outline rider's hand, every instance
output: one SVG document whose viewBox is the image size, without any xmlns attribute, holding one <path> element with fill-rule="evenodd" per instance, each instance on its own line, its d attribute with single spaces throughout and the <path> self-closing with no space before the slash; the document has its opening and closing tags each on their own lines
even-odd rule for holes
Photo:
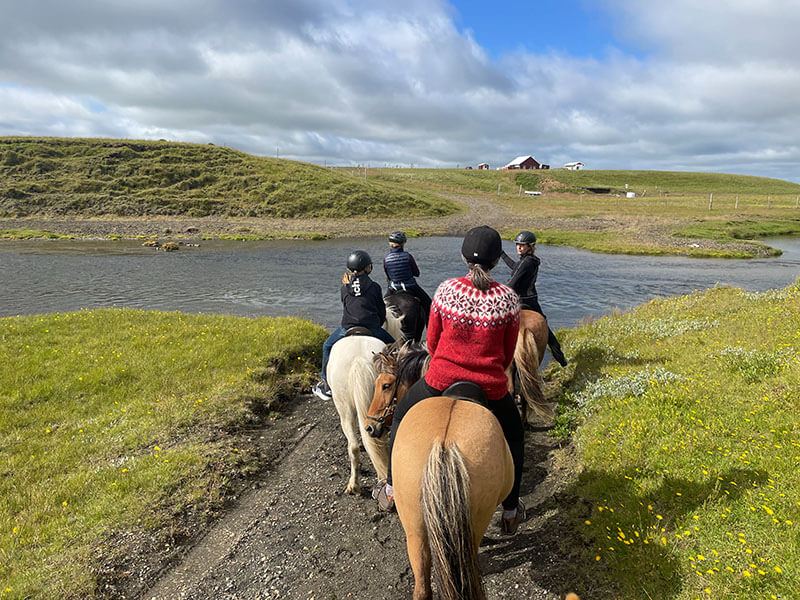
<svg viewBox="0 0 800 600">
<path fill-rule="evenodd" d="M 346 285 L 350 283 L 353 274 L 347 271 L 343 273 L 342 279 L 342 283 Z"/>
</svg>

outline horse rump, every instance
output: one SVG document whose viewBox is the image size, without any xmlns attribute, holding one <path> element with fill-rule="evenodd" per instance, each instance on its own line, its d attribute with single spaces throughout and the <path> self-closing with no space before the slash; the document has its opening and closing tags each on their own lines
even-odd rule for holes
<svg viewBox="0 0 800 600">
<path fill-rule="evenodd" d="M 423 473 L 421 491 L 421 508 L 435 566 L 434 571 L 440 594 L 444 600 L 485 600 L 485 593 L 481 578 L 471 519 L 470 480 L 463 456 L 455 444 L 451 444 L 446 448 L 440 440 L 432 445 Z"/>
</svg>

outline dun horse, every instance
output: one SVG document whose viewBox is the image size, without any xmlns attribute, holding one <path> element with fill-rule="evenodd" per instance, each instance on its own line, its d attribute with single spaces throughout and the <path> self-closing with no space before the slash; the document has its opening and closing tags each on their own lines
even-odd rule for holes
<svg viewBox="0 0 800 600">
<path fill-rule="evenodd" d="M 362 425 L 366 417 L 373 393 L 377 372 L 373 364 L 373 356 L 381 352 L 385 345 L 380 339 L 367 335 L 346 336 L 333 345 L 326 371 L 327 379 L 330 386 L 333 400 L 339 415 L 341 426 L 347 440 L 347 446 L 350 463 L 350 474 L 345 492 L 349 494 L 358 494 L 361 488 L 359 476 L 360 462 L 360 443 L 363 439 L 364 447 L 377 473 L 378 479 L 386 477 L 388 466 L 388 442 L 374 438 L 366 434 Z M 401 335 L 401 319 L 387 310 L 386 330 L 398 340 Z"/>
<path fill-rule="evenodd" d="M 510 493 L 514 478 L 513 460 L 499 423 L 489 410 L 477 403 L 444 396 L 424 399 L 408 411 L 396 433 L 392 457 L 394 501 L 407 538 L 407 549 L 414 576 L 414 600 L 432 599 L 431 572 L 434 563 L 439 593 L 444 600 L 483 600 L 485 596 L 477 558 L 479 544 L 497 506 Z M 381 372 L 375 383 L 375 392 L 365 428 L 373 435 L 383 433 L 395 403 L 422 374 L 426 364 L 427 351 L 423 348 L 405 346 L 395 358 L 386 352 L 376 356 Z"/>
<path fill-rule="evenodd" d="M 529 409 L 549 421 L 553 416 L 553 410 L 546 400 L 544 394 L 544 384 L 539 368 L 546 348 L 548 337 L 548 325 L 546 320 L 540 313 L 529 310 L 521 310 L 520 315 L 520 327 L 514 354 L 514 360 L 507 371 L 509 390 L 513 397 L 515 393 L 514 384 L 514 371 L 519 381 L 519 393 L 522 398 L 520 409 L 523 423 L 529 423 Z"/>
</svg>

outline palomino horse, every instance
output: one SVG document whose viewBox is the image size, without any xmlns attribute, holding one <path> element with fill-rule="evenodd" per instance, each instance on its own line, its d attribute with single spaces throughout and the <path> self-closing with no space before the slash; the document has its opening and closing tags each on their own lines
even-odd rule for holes
<svg viewBox="0 0 800 600">
<path fill-rule="evenodd" d="M 477 403 L 444 396 L 422 400 L 407 412 L 396 433 L 392 456 L 394 501 L 407 538 L 407 549 L 414 576 L 414 600 L 432 599 L 431 572 L 434 563 L 439 593 L 444 600 L 484 600 L 485 596 L 477 558 L 479 544 L 497 506 L 510 492 L 514 479 L 513 459 L 498 421 L 489 410 Z M 394 398 L 399 398 L 422 373 L 425 363 L 418 358 L 428 353 L 425 349 L 404 347 L 395 359 L 385 352 L 375 360 L 385 369 L 394 364 L 402 379 L 397 374 L 382 372 L 377 380 L 370 414 L 373 418 L 366 428 L 380 422 L 385 430 L 386 417 L 385 408 L 394 406 Z M 406 362 L 416 360 L 415 373 L 406 368 Z"/>
<path fill-rule="evenodd" d="M 522 398 L 520 409 L 523 423 L 528 423 L 530 409 L 540 416 L 548 420 L 553 418 L 553 409 L 546 401 L 543 390 L 544 384 L 539 369 L 547 345 L 548 335 L 548 325 L 546 320 L 540 313 L 529 310 L 521 310 L 520 315 L 520 327 L 512 365 L 507 369 L 509 392 L 514 395 L 514 369 L 519 379 L 519 393 Z"/>
<path fill-rule="evenodd" d="M 361 488 L 359 476 L 360 462 L 360 441 L 363 441 L 364 447 L 377 473 L 378 479 L 386 477 L 388 466 L 388 442 L 368 436 L 362 426 L 372 398 L 377 371 L 373 365 L 373 356 L 381 352 L 385 345 L 383 341 L 368 335 L 346 336 L 333 345 L 326 371 L 327 381 L 331 389 L 333 401 L 339 415 L 341 426 L 347 440 L 348 453 L 350 461 L 350 474 L 345 492 L 349 494 L 358 494 Z M 386 330 L 398 340 L 400 335 L 400 319 L 387 312 Z"/>
<path fill-rule="evenodd" d="M 406 340 L 420 341 L 425 326 L 426 318 L 422 305 L 419 299 L 411 294 L 404 291 L 399 291 L 383 297 L 389 313 L 390 312 L 395 316 L 401 318 L 402 337 Z"/>
</svg>

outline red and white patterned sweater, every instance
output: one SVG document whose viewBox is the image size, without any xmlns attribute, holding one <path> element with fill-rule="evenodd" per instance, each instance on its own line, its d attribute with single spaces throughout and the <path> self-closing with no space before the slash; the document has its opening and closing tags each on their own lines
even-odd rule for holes
<svg viewBox="0 0 800 600">
<path fill-rule="evenodd" d="M 473 382 L 482 387 L 490 400 L 502 398 L 507 392 L 507 378 L 504 371 L 512 361 L 519 328 L 520 303 L 517 294 L 507 286 L 493 281 L 489 290 L 483 292 L 474 287 L 468 276 L 444 281 L 437 289 L 433 299 L 427 330 L 427 345 L 432 358 L 424 380 L 433 388 L 443 390 L 455 382 L 465 380 Z"/>
</svg>

